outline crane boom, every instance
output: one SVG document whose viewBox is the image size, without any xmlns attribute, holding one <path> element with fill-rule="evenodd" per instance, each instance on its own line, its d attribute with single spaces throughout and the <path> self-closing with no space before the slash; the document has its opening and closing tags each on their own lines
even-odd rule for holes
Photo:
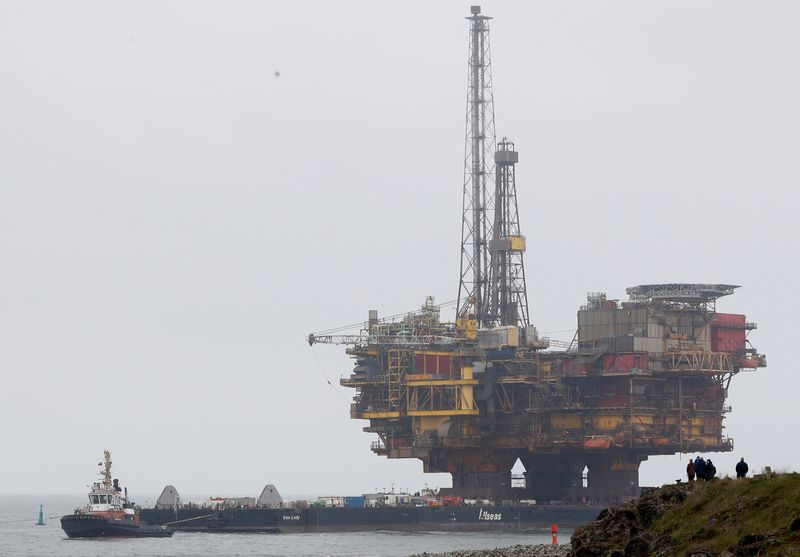
<svg viewBox="0 0 800 557">
<path fill-rule="evenodd" d="M 424 346 L 437 345 L 451 345 L 456 343 L 458 339 L 454 337 L 435 335 L 371 335 L 367 334 L 347 335 L 319 335 L 309 334 L 307 340 L 310 346 L 317 344 L 350 345 L 357 345 L 361 346 L 370 345 Z"/>
</svg>

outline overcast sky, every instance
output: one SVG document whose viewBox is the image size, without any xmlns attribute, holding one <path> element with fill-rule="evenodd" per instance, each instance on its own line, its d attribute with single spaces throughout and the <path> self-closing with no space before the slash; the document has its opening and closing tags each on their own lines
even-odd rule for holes
<svg viewBox="0 0 800 557">
<path fill-rule="evenodd" d="M 357 494 L 377 489 L 449 486 L 449 475 L 423 475 L 421 462 L 373 456 L 363 422 L 349 419 L 350 390 L 337 386 L 353 365 L 340 346 L 307 347 L 307 333 L 364 320 L 372 307 L 387 315 L 417 308 L 428 294 L 447 302 L 458 294 L 469 2 L 0 2 L 0 493 L 80 493 L 93 478 L 104 447 L 113 451 L 116 473 L 134 493 L 156 493 L 169 482 L 185 493 L 257 495 L 267 482 L 289 495 Z M 712 456 L 720 473 L 732 473 L 735 461 L 744 456 L 754 470 L 799 468 L 796 344 L 800 122 L 800 40 L 797 2 L 592 2 L 484 2 L 483 12 L 490 15 L 497 133 L 514 140 L 520 154 L 517 181 L 521 225 L 529 240 L 526 261 L 532 319 L 541 331 L 575 330 L 576 312 L 590 290 L 621 299 L 627 286 L 655 282 L 722 282 L 743 285 L 735 295 L 720 301 L 718 310 L 745 314 L 760 326 L 749 338 L 768 358 L 769 368 L 733 378 L 725 432 L 735 439 L 736 451 Z M 655 457 L 641 466 L 642 485 L 661 484 L 682 476 L 685 457 Z"/>
</svg>

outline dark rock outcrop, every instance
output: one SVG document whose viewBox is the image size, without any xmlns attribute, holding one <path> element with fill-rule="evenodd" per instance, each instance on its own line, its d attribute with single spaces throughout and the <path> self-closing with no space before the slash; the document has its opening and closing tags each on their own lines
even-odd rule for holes
<svg viewBox="0 0 800 557">
<path fill-rule="evenodd" d="M 709 482 L 669 485 L 645 493 L 639 498 L 614 508 L 604 509 L 594 522 L 576 529 L 571 539 L 572 557 L 732 557 L 800 555 L 800 475 L 792 473 L 741 480 L 725 479 Z"/>
<path fill-rule="evenodd" d="M 765 535 L 755 534 L 749 534 L 744 536 L 735 544 L 727 549 L 728 551 L 737 557 L 756 556 L 765 554 L 770 548 L 780 543 L 780 536 L 779 532 L 772 532 Z"/>
<path fill-rule="evenodd" d="M 690 488 L 687 484 L 678 484 L 651 491 L 639 498 L 614 508 L 609 508 L 602 511 L 594 522 L 578 528 L 571 537 L 572 557 L 643 557 L 653 555 L 672 555 L 672 544 L 668 536 L 657 536 L 648 530 L 662 514 L 687 498 Z"/>
</svg>

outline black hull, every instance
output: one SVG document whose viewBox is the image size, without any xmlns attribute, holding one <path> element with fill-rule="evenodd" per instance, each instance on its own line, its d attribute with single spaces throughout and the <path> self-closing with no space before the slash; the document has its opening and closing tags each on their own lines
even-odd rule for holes
<svg viewBox="0 0 800 557">
<path fill-rule="evenodd" d="M 122 537 L 172 537 L 173 531 L 162 526 L 152 526 L 144 524 L 137 524 L 131 520 L 122 520 L 110 519 L 100 516 L 85 514 L 64 515 L 61 519 L 61 526 L 69 538 Z"/>
<path fill-rule="evenodd" d="M 483 507 L 472 506 L 432 508 L 424 507 L 332 508 L 317 508 L 297 509 L 279 508 L 229 509 L 215 512 L 204 508 L 164 509 L 141 509 L 141 518 L 152 524 L 165 524 L 177 531 L 210 532 L 257 532 L 280 533 L 373 531 L 380 530 L 409 531 L 489 531 L 516 529 L 549 528 L 553 522 L 562 527 L 576 527 L 594 520 L 600 511 L 600 507 L 572 505 L 537 505 L 533 506 L 505 506 Z"/>
</svg>

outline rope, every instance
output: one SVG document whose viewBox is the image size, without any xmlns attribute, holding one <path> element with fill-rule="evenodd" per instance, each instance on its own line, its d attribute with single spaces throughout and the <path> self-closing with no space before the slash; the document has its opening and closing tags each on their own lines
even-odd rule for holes
<svg viewBox="0 0 800 557">
<path fill-rule="evenodd" d="M 187 519 L 169 522 L 164 523 L 164 525 L 171 525 L 180 523 L 185 522 L 197 520 L 205 518 L 213 517 L 216 513 L 211 513 L 213 514 L 204 515 Z"/>
<path fill-rule="evenodd" d="M 318 357 L 315 350 L 314 351 L 312 346 L 311 354 L 313 354 L 317 364 L 323 376 L 327 383 L 344 401 L 349 403 L 350 399 L 347 398 L 333 385 L 325 372 L 321 362 Z"/>
<path fill-rule="evenodd" d="M 6 524 L 21 523 L 32 522 L 35 526 L 38 519 L 38 514 L 35 518 L 31 519 L 20 519 L 6 520 L 0 521 L 0 524 Z M 65 515 L 57 515 L 53 516 L 42 517 L 47 520 L 58 519 Z"/>
<path fill-rule="evenodd" d="M 22 519 L 6 520 L 0 521 L 0 524 L 5 524 L 24 523 L 31 522 L 34 526 L 38 517 L 33 519 Z M 182 520 L 164 523 L 165 525 L 169 525 L 184 522 L 206 518 L 214 516 L 214 514 L 205 515 Z M 56 515 L 52 516 L 42 517 L 46 520 L 60 519 L 63 516 L 70 516 L 68 515 Z"/>
</svg>

